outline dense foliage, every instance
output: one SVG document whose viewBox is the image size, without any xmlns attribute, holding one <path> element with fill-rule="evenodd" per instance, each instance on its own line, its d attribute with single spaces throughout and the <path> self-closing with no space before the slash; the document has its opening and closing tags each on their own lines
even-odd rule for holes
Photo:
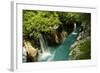
<svg viewBox="0 0 100 73">
<path fill-rule="evenodd" d="M 60 21 L 58 15 L 56 12 L 51 12 L 37 11 L 30 11 L 32 10 L 28 11 L 24 10 L 26 11 L 23 11 L 23 18 L 24 16 L 23 21 L 23 32 L 25 36 L 33 36 L 37 38 L 38 34 L 41 32 L 49 32 L 54 30 L 52 29 L 54 29 L 59 25 L 62 23 Z"/>
<path fill-rule="evenodd" d="M 68 12 L 70 13 L 64 12 L 59 12 L 45 11 L 39 11 L 27 10 L 23 10 L 23 33 L 24 37 L 29 37 L 27 38 L 32 37 L 38 38 L 38 34 L 42 32 L 48 33 L 53 31 L 59 27 L 60 25 L 64 25 L 71 21 L 72 23 L 76 21 L 80 22 L 86 20 L 84 21 L 88 21 L 90 18 L 89 19 L 89 14 L 87 13 L 88 14 L 82 13 L 78 13 Z M 72 29 L 74 28 L 70 28 L 68 29 Z"/>
</svg>

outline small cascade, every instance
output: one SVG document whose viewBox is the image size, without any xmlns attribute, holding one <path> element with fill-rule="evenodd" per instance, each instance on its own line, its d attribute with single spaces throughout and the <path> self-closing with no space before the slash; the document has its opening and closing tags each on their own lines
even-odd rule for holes
<svg viewBox="0 0 100 73">
<path fill-rule="evenodd" d="M 41 47 L 42 53 L 39 55 L 38 60 L 39 61 L 47 61 L 48 59 L 49 57 L 50 59 L 51 54 L 48 48 L 47 47 L 47 43 L 44 39 L 42 34 L 39 34 L 40 45 Z"/>
<path fill-rule="evenodd" d="M 74 32 L 76 29 L 76 23 L 74 23 Z"/>
<path fill-rule="evenodd" d="M 74 23 L 73 33 L 71 34 L 77 35 L 76 31 L 75 33 L 77 26 L 76 28 L 76 23 Z"/>
<path fill-rule="evenodd" d="M 39 34 L 40 45 L 41 47 L 42 53 L 44 53 L 46 49 L 46 45 L 44 40 L 42 34 Z"/>
</svg>

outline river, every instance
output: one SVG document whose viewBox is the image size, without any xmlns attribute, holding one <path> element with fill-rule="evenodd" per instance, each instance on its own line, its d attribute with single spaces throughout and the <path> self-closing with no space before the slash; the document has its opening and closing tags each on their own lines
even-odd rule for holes
<svg viewBox="0 0 100 73">
<path fill-rule="evenodd" d="M 76 41 L 79 31 L 80 28 L 76 28 L 76 23 L 73 31 L 73 32 L 69 34 L 70 35 L 66 37 L 63 43 L 56 47 L 46 47 L 47 45 L 46 46 L 42 35 L 40 35 L 40 41 L 42 52 L 42 53 L 43 54 L 39 55 L 38 60 L 39 62 L 46 61 L 59 61 L 68 60 L 69 56 L 68 56 L 70 51 L 71 50 L 69 50 L 72 44 Z"/>
</svg>

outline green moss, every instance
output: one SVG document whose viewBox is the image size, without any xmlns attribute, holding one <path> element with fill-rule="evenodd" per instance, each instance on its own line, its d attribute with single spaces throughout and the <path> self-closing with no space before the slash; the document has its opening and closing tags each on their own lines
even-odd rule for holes
<svg viewBox="0 0 100 73">
<path fill-rule="evenodd" d="M 91 59 L 91 42 L 89 37 L 86 38 L 78 41 L 77 45 L 71 49 L 72 55 L 71 53 L 71 58 L 76 60 L 87 59 Z"/>
</svg>

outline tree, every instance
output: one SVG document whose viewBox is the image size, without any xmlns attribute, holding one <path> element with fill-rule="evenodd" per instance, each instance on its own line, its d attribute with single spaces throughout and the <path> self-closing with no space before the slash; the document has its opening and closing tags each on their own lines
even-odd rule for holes
<svg viewBox="0 0 100 73">
<path fill-rule="evenodd" d="M 39 11 L 27 10 L 23 10 L 23 35 L 25 36 L 32 37 L 30 36 L 37 38 L 39 33 L 42 32 L 50 32 L 57 28 L 61 23 L 58 17 L 58 14 L 56 12 L 52 12 L 48 11 L 50 12 L 46 11 Z"/>
</svg>

